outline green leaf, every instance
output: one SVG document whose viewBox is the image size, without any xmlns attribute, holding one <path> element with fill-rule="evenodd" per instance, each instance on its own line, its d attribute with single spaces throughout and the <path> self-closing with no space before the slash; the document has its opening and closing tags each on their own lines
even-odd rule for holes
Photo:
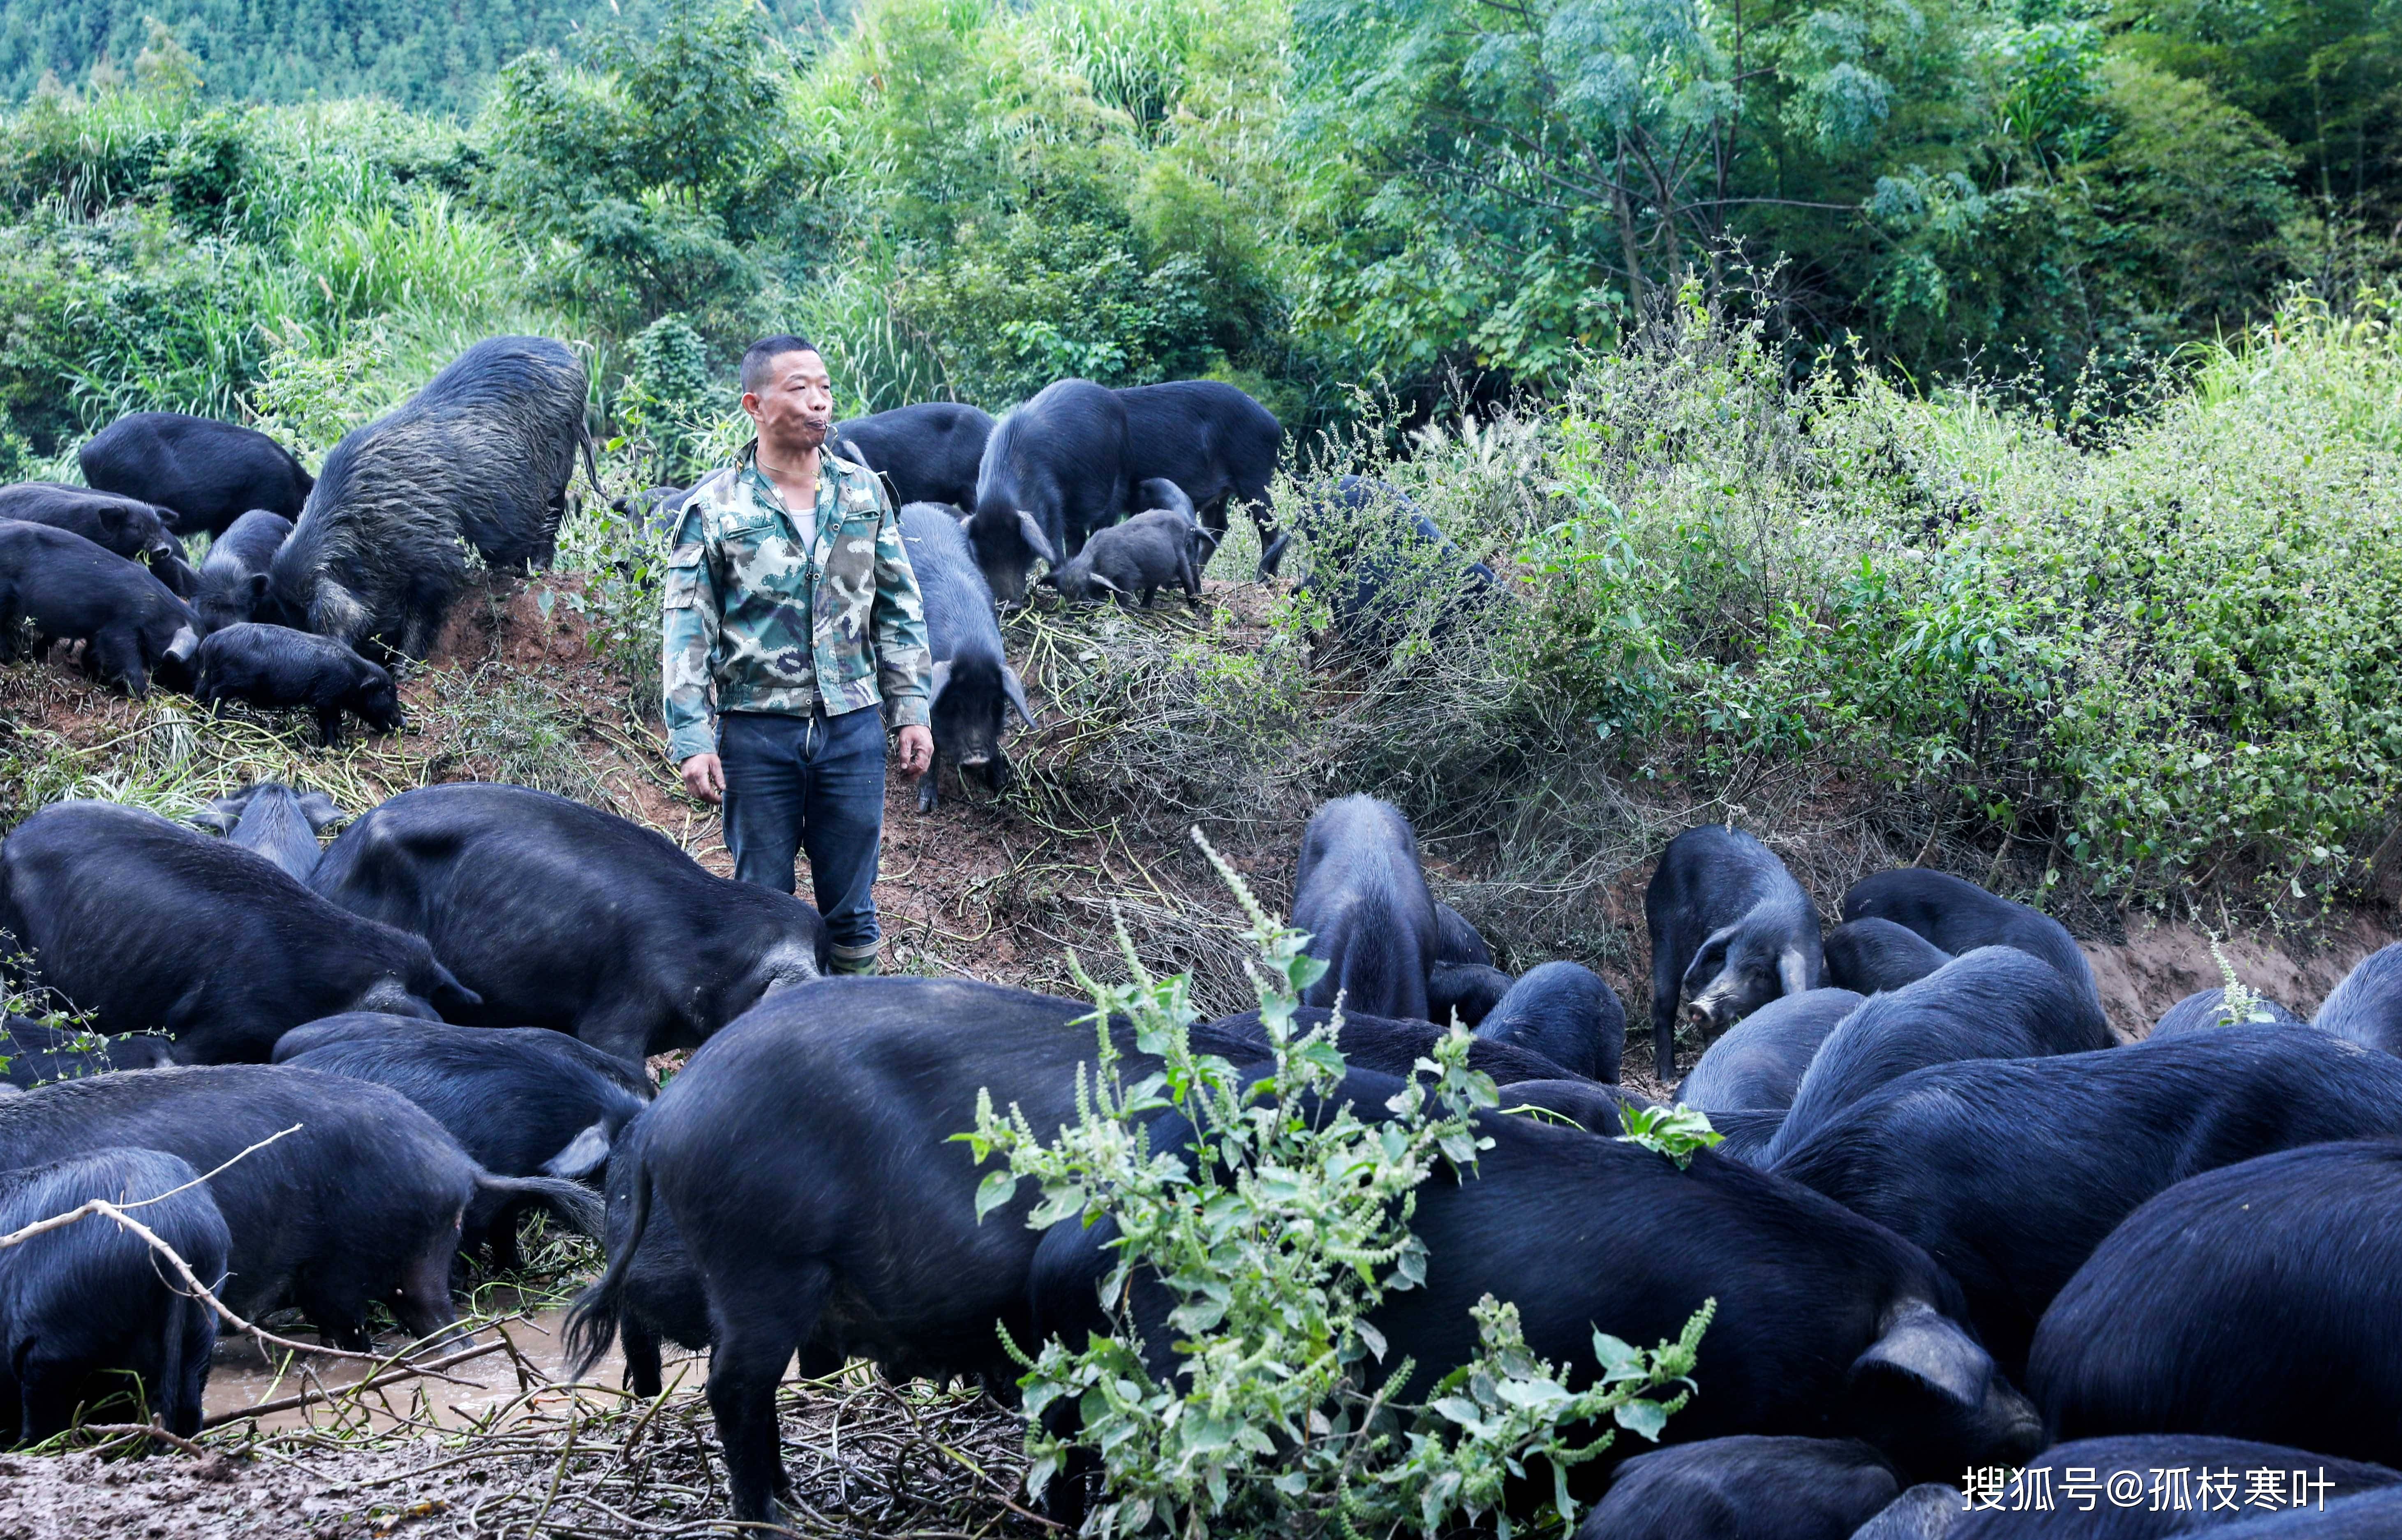
<svg viewBox="0 0 2402 1540">
<path fill-rule="evenodd" d="M 1613 1418 L 1622 1426 L 1652 1442 L 1657 1442 L 1667 1422 L 1668 1413 L 1663 1406 L 1648 1399 L 1636 1398 L 1624 1403 L 1614 1409 Z"/>
<path fill-rule="evenodd" d="M 975 1197 L 975 1216 L 979 1224 L 991 1212 L 1009 1203 L 1014 1198 L 1018 1179 L 1013 1172 L 997 1171 L 987 1174 L 979 1185 Z"/>
</svg>

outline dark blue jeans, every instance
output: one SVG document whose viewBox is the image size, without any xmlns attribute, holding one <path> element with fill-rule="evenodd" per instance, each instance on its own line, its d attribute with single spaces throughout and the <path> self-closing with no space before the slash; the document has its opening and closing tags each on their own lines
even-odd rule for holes
<svg viewBox="0 0 2402 1540">
<path fill-rule="evenodd" d="M 789 894 L 795 889 L 795 852 L 807 850 L 816 904 L 826 923 L 837 970 L 864 971 L 877 955 L 879 935 L 872 891 L 877 869 L 886 784 L 887 739 L 880 711 L 867 707 L 834 716 L 735 712 L 720 716 L 718 747 L 726 786 L 723 826 L 739 880 Z"/>
</svg>

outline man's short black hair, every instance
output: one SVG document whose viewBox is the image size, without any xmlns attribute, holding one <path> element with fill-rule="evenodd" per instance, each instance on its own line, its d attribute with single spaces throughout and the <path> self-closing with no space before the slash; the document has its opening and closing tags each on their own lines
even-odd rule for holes
<svg viewBox="0 0 2402 1540">
<path fill-rule="evenodd" d="M 757 394 L 769 381 L 769 367 L 775 358 L 794 353 L 818 351 L 814 343 L 798 335 L 780 334 L 757 340 L 746 350 L 741 362 L 739 378 L 742 394 Z"/>
</svg>

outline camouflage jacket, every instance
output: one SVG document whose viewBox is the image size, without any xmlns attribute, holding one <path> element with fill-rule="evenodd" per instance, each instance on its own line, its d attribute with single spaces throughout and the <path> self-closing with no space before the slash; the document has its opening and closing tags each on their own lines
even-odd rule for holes
<svg viewBox="0 0 2402 1540">
<path fill-rule="evenodd" d="M 665 584 L 662 691 L 671 755 L 677 761 L 714 750 L 713 710 L 807 715 L 821 705 L 829 716 L 889 702 L 893 727 L 927 723 L 932 663 L 922 601 L 893 512 L 876 476 L 854 464 L 821 451 L 813 543 L 806 548 L 774 485 L 756 468 L 754 442 L 735 464 L 707 478 L 688 498 L 670 559 Z"/>
</svg>

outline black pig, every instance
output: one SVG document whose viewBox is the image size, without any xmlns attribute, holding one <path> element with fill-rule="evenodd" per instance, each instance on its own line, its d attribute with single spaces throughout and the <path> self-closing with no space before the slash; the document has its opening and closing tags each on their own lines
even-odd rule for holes
<svg viewBox="0 0 2402 1540">
<path fill-rule="evenodd" d="M 286 614 L 352 647 L 382 645 L 411 660 L 426 657 L 466 576 L 465 550 L 472 548 L 495 569 L 548 564 L 579 448 L 595 486 L 599 484 L 585 415 L 588 382 L 584 365 L 567 345 L 544 338 L 503 336 L 469 346 L 404 405 L 347 435 L 332 451 L 271 570 L 274 597 Z"/>
<path fill-rule="evenodd" d="M 2042 958 L 2067 978 L 2094 1030 L 2106 1033 L 2106 1021 L 2088 959 L 2063 924 L 2033 908 L 1999 897 L 1972 883 L 1945 873 L 1912 867 L 1875 874 L 1854 885 L 1843 898 L 1842 918 L 1847 923 L 1865 918 L 1887 919 L 1913 931 L 1943 951 L 1955 955 L 1984 946 L 2009 946 Z"/>
<path fill-rule="evenodd" d="M 472 1009 L 477 1003 L 418 936 L 343 911 L 265 859 L 143 810 L 100 802 L 65 802 L 43 808 L 0 842 L 0 926 L 32 953 L 36 979 L 85 1011 L 103 1033 L 164 1030 L 182 1063 L 264 1061 L 283 1032 L 299 1023 L 347 1010 L 371 1009 L 425 1016 Z"/>
<path fill-rule="evenodd" d="M 229 844 L 252 851 L 305 884 L 322 854 L 317 836 L 345 816 L 325 794 L 317 790 L 299 795 L 277 782 L 253 784 L 229 796 L 213 799 L 187 821 L 226 836 Z"/>
<path fill-rule="evenodd" d="M 1112 597 L 1122 604 L 1152 605 L 1158 590 L 1171 585 L 1180 588 L 1191 604 L 1197 606 L 1201 595 L 1200 570 L 1208 557 L 1198 548 L 1207 536 L 1184 515 L 1166 508 L 1153 508 L 1091 534 L 1077 556 L 1054 569 L 1047 580 L 1070 601 L 1094 602 Z"/>
<path fill-rule="evenodd" d="M 1314 813 L 1303 835 L 1296 869 L 1291 924 L 1310 934 L 1309 953 L 1330 964 L 1324 976 L 1304 992 L 1304 1003 L 1320 1007 L 1336 1005 L 1376 1016 L 1428 1019 L 1427 983 L 1440 946 L 1440 927 L 1419 862 L 1414 829 L 1395 807 L 1371 798 L 1353 796 L 1328 802 Z"/>
<path fill-rule="evenodd" d="M 169 1432 L 189 1438 L 199 1431 L 219 1317 L 184 1286 L 145 1240 L 103 1214 L 92 1214 L 0 1252 L 0 1444 L 36 1443 L 68 1430 L 81 1412 L 131 1391 L 140 1409 L 93 1420 L 130 1422 L 155 1416 Z M 171 1154 L 139 1147 L 104 1149 L 0 1172 L 0 1235 L 71 1212 L 89 1200 L 143 1205 L 129 1211 L 184 1260 L 201 1283 L 214 1291 L 223 1286 L 231 1242 L 227 1224 L 193 1166 Z"/>
<path fill-rule="evenodd" d="M 1429 972 L 1428 982 L 1429 1020 L 1442 1025 L 1456 1018 L 1465 1026 L 1475 1029 L 1508 992 L 1513 982 L 1510 975 L 1489 965 L 1453 963 L 1438 959 Z"/>
<path fill-rule="evenodd" d="M 2029 1356 L 2029 1386 L 2056 1436 L 2073 1438 L 2143 1433 L 2202 1434 L 2291 1443 L 2325 1454 L 2402 1466 L 2402 1350 L 2388 1328 L 2402 1310 L 2402 1141 L 2380 1140 L 2321 1145 L 2274 1153 L 2190 1177 L 2147 1200 L 2105 1238 L 2043 1313 Z"/>
<path fill-rule="evenodd" d="M 68 531 L 16 520 L 0 520 L 0 662 L 14 661 L 20 627 L 30 621 L 39 653 L 60 641 L 84 641 L 86 671 L 138 698 L 145 694 L 154 671 L 170 685 L 181 683 L 200 643 L 197 620 L 186 604 L 147 570 Z"/>
<path fill-rule="evenodd" d="M 587 1179 L 605 1163 L 617 1132 L 649 1102 L 650 1086 L 621 1061 L 559 1033 L 542 1028 L 468 1028 L 360 1012 L 305 1024 L 285 1034 L 277 1045 L 273 1061 L 384 1085 L 435 1118 L 479 1165 L 500 1175 Z M 516 1266 L 518 1218 L 533 1200 L 492 1212 L 480 1230 L 462 1235 L 462 1247 L 490 1247 L 496 1269 Z"/>
<path fill-rule="evenodd" d="M 2186 996 L 2164 1012 L 2149 1032 L 2147 1040 L 2209 1029 L 2216 1026 L 2260 1022 L 2299 1025 L 2305 1024 L 2287 1008 L 2272 1001 L 2257 998 L 2247 1013 L 2239 1016 L 2230 1009 L 2224 987 L 2216 987 Z"/>
<path fill-rule="evenodd" d="M 547 793 L 504 784 L 457 783 L 406 791 L 359 817 L 328 847 L 311 878 L 313 889 L 343 909 L 421 936 L 479 999 L 455 1019 L 474 1024 L 549 1026 L 632 1063 L 669 1048 L 696 1046 L 773 988 L 817 978 L 828 964 L 826 933 L 816 909 L 788 895 L 713 876 L 660 833 L 605 812 Z"/>
<path fill-rule="evenodd" d="M 967 530 L 967 538 L 989 589 L 1004 604 L 1022 602 L 1032 565 L 1038 559 L 1056 566 L 1072 559 L 1089 534 L 1124 515 L 1128 486 L 1127 413 L 1117 394 L 1084 380 L 1058 381 L 999 420 L 985 447 Z"/>
<path fill-rule="evenodd" d="M 1936 971 L 1951 960 L 1952 954 L 1936 947 L 1913 931 L 1890 920 L 1864 917 L 1827 932 L 1823 939 L 1824 972 L 1829 984 L 1864 995 L 1900 988 Z"/>
<path fill-rule="evenodd" d="M 1624 1011 L 1613 990 L 1592 971 L 1574 962 L 1555 961 L 1539 964 L 1516 979 L 1474 1030 L 1479 1039 L 1507 1043 L 1542 1055 L 1576 1075 L 1605 1082 L 1617 1080 L 1625 1030 Z"/>
<path fill-rule="evenodd" d="M 911 503 L 899 509 L 899 522 L 922 597 L 933 665 L 930 715 L 936 759 L 918 783 L 918 811 L 929 813 L 938 805 L 941 765 L 947 761 L 998 794 L 1011 784 L 1011 770 L 1002 744 L 1006 711 L 1015 711 L 1027 728 L 1034 725 L 1022 683 L 1005 659 L 991 592 L 976 564 L 964 530 L 952 511 L 931 503 Z"/>
<path fill-rule="evenodd" d="M 1224 536 L 1232 506 L 1241 506 L 1254 521 L 1263 552 L 1278 544 L 1269 489 L 1284 442 L 1283 427 L 1266 409 L 1239 388 L 1214 381 L 1181 381 L 1117 390 L 1127 425 L 1126 478 L 1130 490 L 1155 479 L 1172 481 L 1211 538 L 1211 549 Z M 1174 506 L 1170 503 L 1143 503 L 1138 506 Z M 1274 570 L 1263 563 L 1263 577 Z"/>
<path fill-rule="evenodd" d="M 174 1068 L 64 1082 L 0 1102 L 0 1168 L 129 1145 L 165 1150 L 203 1173 L 230 1236 L 224 1302 L 251 1321 L 288 1303 L 297 1304 L 334 1347 L 365 1351 L 368 1306 L 382 1301 L 414 1338 L 440 1334 L 456 1321 L 448 1285 L 462 1223 L 480 1226 L 496 1207 L 536 1198 L 584 1234 L 597 1233 L 600 1214 L 598 1200 L 576 1184 L 543 1177 L 511 1178 L 486 1173 L 432 1118 L 384 1087 L 285 1065 L 233 1064 Z"/>
<path fill-rule="evenodd" d="M 230 625 L 257 618 L 278 618 L 262 613 L 269 605 L 272 562 L 294 527 L 289 520 L 262 508 L 244 513 L 213 541 L 196 576 L 191 604 L 204 632 L 219 631 Z"/>
<path fill-rule="evenodd" d="M 2111 1041 L 2081 1009 L 2071 985 L 2046 963 L 2014 948 L 1994 946 L 1972 950 L 1912 985 L 1871 997 L 1843 1019 L 1815 1053 L 1769 1155 L 1772 1162 L 1872 1090 L 1925 1065 L 1966 1060 L 2027 1058 L 2107 1048 Z"/>
<path fill-rule="evenodd" d="M 835 423 L 828 449 L 883 476 L 895 506 L 918 502 L 969 506 L 973 505 L 983 451 L 995 425 L 992 416 L 974 407 L 952 401 L 909 405 Z"/>
<path fill-rule="evenodd" d="M 1697 1027 L 1721 1031 L 1774 998 L 1820 987 L 1823 981 L 1821 941 L 1815 908 L 1778 858 L 1754 837 L 1725 825 L 1705 825 L 1680 834 L 1664 849 L 1646 893 L 1646 917 L 1652 954 L 1651 1002 L 1655 1075 L 1664 1086 L 1673 1077 L 1675 1028 L 1680 1002 Z"/>
<path fill-rule="evenodd" d="M 240 622 L 207 635 L 199 645 L 194 699 L 212 707 L 230 699 L 267 708 L 300 708 L 312 713 L 324 741 L 330 745 L 338 739 L 345 711 L 356 715 L 375 733 L 395 732 L 401 725 L 400 698 L 391 673 L 333 637 L 257 622 Z"/>
<path fill-rule="evenodd" d="M 738 1519 L 770 1520 L 781 1464 L 774 1421 L 775 1386 L 797 1350 L 873 1356 L 893 1373 L 1015 1375 L 993 1325 L 1030 1336 L 1029 1269 L 1042 1236 L 1025 1227 L 1030 1188 L 977 1224 L 973 1198 L 984 1174 L 951 1135 L 973 1125 L 979 1090 L 1046 1128 L 1073 1118 L 1077 1068 L 1095 1053 L 1087 1005 L 951 979 L 835 979 L 777 994 L 703 1047 L 647 1113 L 628 1243 L 576 1307 L 570 1336 L 587 1357 L 600 1347 L 654 1203 L 674 1220 L 700 1277 L 716 1338 L 708 1381 Z M 1413 1227 L 1430 1245 L 1429 1284 L 1389 1300 L 1378 1322 L 1425 1372 L 1439 1373 L 1474 1343 L 1467 1308 L 1486 1288 L 1517 1298 L 1539 1353 L 1588 1363 L 1596 1321 L 1638 1341 L 1674 1334 L 1705 1296 L 1719 1298 L 1712 1390 L 1672 1423 L 1672 1436 L 1835 1423 L 1945 1468 L 2031 1452 L 2035 1418 L 1955 1323 L 1957 1290 L 1914 1248 L 1773 1177 L 1701 1154 L 1688 1172 L 1638 1146 L 1496 1116 L 1482 1120 L 1495 1141 L 1471 1181 L 1427 1183 Z M 1355 1099 L 1374 1107 L 1398 1084 L 1386 1077 Z"/>
<path fill-rule="evenodd" d="M 2007 1371 L 2022 1364 L 2038 1316 L 2107 1234 L 2144 1200 L 2194 1174 L 2279 1150 L 2334 1140 L 2402 1135 L 2402 1061 L 2326 1034 L 2271 1026 L 2234 1026 L 2101 1052 L 1937 1064 L 1912 1072 L 1869 1094 L 1781 1158 L 1774 1169 L 1923 1244 L 1964 1286 L 1982 1338 Z"/>
<path fill-rule="evenodd" d="M 1581 1521 L 1577 1540 L 1850 1540 L 1854 1531 L 1898 1496 L 1900 1485 L 1891 1464 L 1873 1448 L 1857 1440 L 1739 1435 L 1642 1453 L 1620 1465 L 1605 1498 Z"/>
<path fill-rule="evenodd" d="M 56 1081 L 112 1073 L 161 1067 L 175 1062 L 169 1039 L 146 1032 L 112 1037 L 77 1025 L 66 1019 L 37 1020 L 10 1014 L 0 1020 L 0 1081 L 23 1089 Z"/>
<path fill-rule="evenodd" d="M 122 416 L 86 443 L 77 452 L 81 469 L 89 485 L 173 509 L 175 533 L 223 532 L 248 509 L 265 509 L 289 520 L 298 517 L 314 479 L 285 449 L 265 435 L 236 424 L 176 413 L 151 411 Z"/>
<path fill-rule="evenodd" d="M 35 482 L 0 486 L 0 517 L 70 531 L 121 557 L 146 564 L 171 591 L 187 600 L 193 592 L 194 574 L 185 561 L 181 545 L 168 530 L 171 511 L 138 499 L 57 483 Z"/>
<path fill-rule="evenodd" d="M 2383 948 L 2358 964 L 2326 999 L 2313 1018 L 2313 1025 L 2354 1042 L 2390 1053 L 2402 1052 L 2402 943 Z"/>
<path fill-rule="evenodd" d="M 1823 988 L 1778 997 L 1760 1007 L 1710 1045 L 1675 1093 L 1677 1100 L 1713 1115 L 1742 1110 L 1788 1110 L 1819 1047 L 1843 1020 L 1863 1003 L 1863 996 L 1847 989 Z"/>
</svg>

